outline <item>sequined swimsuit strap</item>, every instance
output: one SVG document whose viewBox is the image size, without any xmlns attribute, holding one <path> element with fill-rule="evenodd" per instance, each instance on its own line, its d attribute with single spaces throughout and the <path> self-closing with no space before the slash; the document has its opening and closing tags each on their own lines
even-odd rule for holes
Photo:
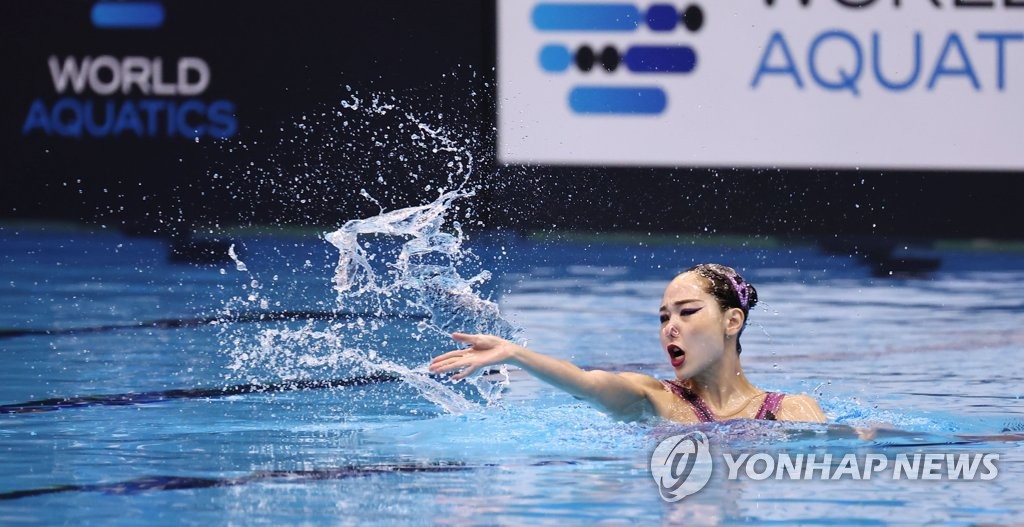
<svg viewBox="0 0 1024 527">
<path fill-rule="evenodd" d="M 785 395 L 781 393 L 773 392 L 768 392 L 755 418 L 757 419 L 776 420 L 781 408 L 782 401 Z"/>
<path fill-rule="evenodd" d="M 661 382 L 667 391 L 670 391 L 689 403 L 693 409 L 696 415 L 701 422 L 712 422 L 716 420 L 713 414 L 704 401 L 694 392 L 677 381 L 672 381 L 662 380 Z"/>
</svg>

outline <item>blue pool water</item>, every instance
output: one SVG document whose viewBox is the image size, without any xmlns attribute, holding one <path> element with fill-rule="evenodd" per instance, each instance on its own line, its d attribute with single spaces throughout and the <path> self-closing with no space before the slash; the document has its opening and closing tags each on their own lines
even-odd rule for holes
<svg viewBox="0 0 1024 527">
<path fill-rule="evenodd" d="M 319 316 L 339 309 L 333 284 L 339 252 L 319 236 L 242 235 L 235 239 L 245 272 L 230 261 L 214 266 L 169 265 L 164 242 L 96 232 L 4 226 L 0 236 L 0 406 L 0 525 L 83 523 L 110 525 L 411 524 L 463 525 L 601 523 L 607 525 L 768 523 L 781 524 L 1000 524 L 1024 518 L 1023 388 L 1024 252 L 935 249 L 943 264 L 928 278 L 876 278 L 852 255 L 829 255 L 807 245 L 780 246 L 640 237 L 615 243 L 491 234 L 471 235 L 465 247 L 478 257 L 465 265 L 494 272 L 478 285 L 533 348 L 587 367 L 672 375 L 657 341 L 657 309 L 664 285 L 677 271 L 699 261 L 734 264 L 758 287 L 761 300 L 744 335 L 744 368 L 751 381 L 764 389 L 814 393 L 831 421 L 827 426 L 737 421 L 703 428 L 717 452 L 742 453 L 999 453 L 998 476 L 991 481 L 903 480 L 775 481 L 727 480 L 718 466 L 707 488 L 676 503 L 663 502 L 647 465 L 658 440 L 695 428 L 661 422 L 620 423 L 512 369 L 506 387 L 497 373 L 479 385 L 501 393 L 482 393 L 474 386 L 413 383 L 427 358 L 453 344 L 423 330 L 422 312 L 411 308 L 399 316 L 366 308 L 336 324 Z M 252 320 L 239 314 L 295 312 L 294 320 Z M 346 333 L 345 354 L 324 342 L 331 331 Z M 370 378 L 369 364 L 395 366 L 379 378 Z M 326 389 L 318 381 L 365 379 Z M 856 429 L 880 428 L 872 438 L 859 438 Z"/>
</svg>

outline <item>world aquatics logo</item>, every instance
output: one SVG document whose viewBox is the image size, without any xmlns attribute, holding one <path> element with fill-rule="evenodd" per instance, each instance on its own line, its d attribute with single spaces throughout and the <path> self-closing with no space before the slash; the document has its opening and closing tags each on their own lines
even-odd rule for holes
<svg viewBox="0 0 1024 527">
<path fill-rule="evenodd" d="M 89 14 L 93 29 L 103 31 L 113 30 L 118 35 L 105 40 L 122 49 L 132 49 L 131 53 L 104 53 L 84 55 L 50 55 L 45 59 L 53 93 L 38 94 L 32 101 L 25 115 L 22 130 L 24 136 L 38 135 L 73 139 L 134 137 L 145 138 L 168 138 L 196 140 L 207 137 L 224 139 L 234 135 L 239 127 L 235 101 L 224 98 L 212 99 L 206 96 L 213 76 L 210 64 L 200 56 L 161 56 L 147 53 L 149 39 L 140 39 L 138 32 L 164 28 L 166 13 L 162 3 L 154 1 L 100 1 L 94 4 Z"/>
<path fill-rule="evenodd" d="M 642 77 L 654 74 L 685 75 L 693 73 L 698 65 L 698 53 L 690 44 L 650 42 L 649 35 L 662 35 L 681 30 L 696 34 L 705 24 L 704 12 L 699 5 L 691 5 L 678 9 L 672 4 L 654 4 L 642 10 L 634 4 L 612 3 L 544 3 L 536 4 L 531 14 L 532 27 L 543 34 L 561 37 L 563 41 L 546 43 L 539 50 L 538 63 L 542 71 L 550 75 L 565 75 L 575 68 L 583 78 L 601 69 L 606 73 Z M 573 112 L 579 114 L 657 115 L 665 111 L 669 103 L 667 92 L 662 85 L 619 83 L 597 84 L 590 82 L 573 85 L 568 91 L 568 105 Z M 570 46 L 564 40 L 577 38 L 581 35 L 613 35 L 627 38 L 632 42 L 618 47 L 614 45 L 594 46 L 587 44 Z"/>
</svg>

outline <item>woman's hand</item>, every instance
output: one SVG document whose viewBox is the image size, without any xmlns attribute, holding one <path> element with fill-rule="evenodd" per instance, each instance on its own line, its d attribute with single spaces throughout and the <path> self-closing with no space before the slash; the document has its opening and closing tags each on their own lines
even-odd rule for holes
<svg viewBox="0 0 1024 527">
<path fill-rule="evenodd" d="M 640 374 L 616 374 L 600 370 L 585 371 L 571 363 L 535 352 L 493 335 L 470 335 L 455 332 L 451 337 L 456 341 L 468 344 L 468 348 L 449 352 L 434 358 L 429 365 L 429 371 L 439 373 L 456 372 L 453 379 L 462 379 L 487 366 L 506 362 L 519 367 L 538 378 L 579 398 L 586 400 L 619 419 L 638 419 L 654 410 L 646 394 L 656 391 L 660 394 L 663 390 L 660 382 L 648 376 Z"/>
<path fill-rule="evenodd" d="M 432 372 L 443 373 L 458 371 L 452 378 L 457 379 L 462 379 L 472 374 L 483 367 L 511 361 L 521 347 L 497 336 L 489 335 L 471 335 L 459 333 L 452 333 L 452 339 L 470 345 L 467 349 L 457 350 L 446 353 L 434 358 L 431 362 L 428 369 Z"/>
</svg>

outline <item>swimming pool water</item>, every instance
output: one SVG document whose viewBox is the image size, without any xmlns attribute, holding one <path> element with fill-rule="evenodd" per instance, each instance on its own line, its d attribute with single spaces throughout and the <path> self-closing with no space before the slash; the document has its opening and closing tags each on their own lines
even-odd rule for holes
<svg viewBox="0 0 1024 527">
<path fill-rule="evenodd" d="M 702 260 L 734 264 L 758 288 L 761 300 L 743 337 L 745 372 L 762 389 L 815 393 L 831 422 L 827 425 L 733 422 L 702 428 L 722 452 L 939 453 L 999 453 L 999 476 L 992 481 L 728 481 L 717 471 L 707 488 L 677 503 L 662 502 L 647 463 L 659 439 L 695 428 L 659 422 L 619 423 L 514 369 L 499 401 L 489 405 L 467 385 L 453 387 L 474 406 L 457 414 L 445 411 L 408 383 L 386 378 L 330 389 L 267 390 L 281 380 L 272 369 L 246 371 L 247 379 L 231 368 L 233 342 L 268 328 L 304 328 L 314 319 L 210 322 L 233 298 L 250 292 L 252 276 L 232 266 L 169 265 L 164 242 L 112 234 L 7 226 L 0 229 L 0 328 L 52 331 L 0 337 L 0 406 L 77 396 L 77 406 L 37 412 L 8 411 L 0 415 L 0 518 L 2 524 L 418 524 L 727 524 L 731 523 L 942 524 L 1012 523 L 1024 516 L 1022 379 L 1024 252 L 934 250 L 944 263 L 926 278 L 874 278 L 854 256 L 826 254 L 811 246 L 722 246 L 706 241 L 592 243 L 480 233 L 468 245 L 496 275 L 485 287 L 533 348 L 587 367 L 671 375 L 657 342 L 657 309 L 665 282 L 676 272 Z M 259 275 L 268 312 L 329 312 L 335 304 L 330 282 L 338 254 L 318 237 L 251 236 L 238 239 L 247 267 Z M 422 365 L 444 342 L 415 342 L 397 329 L 382 354 L 411 369 Z M 859 439 L 852 427 L 888 427 L 872 439 Z M 263 391 L 224 392 L 224 386 L 247 386 L 253 380 Z M 336 378 L 357 378 L 342 369 L 329 371 Z M 117 327 L 155 321 L 195 322 Z M 325 370 L 310 368 L 306 381 Z M 395 327 L 414 321 L 388 320 Z M 187 390 L 170 399 L 168 390 Z"/>
</svg>

